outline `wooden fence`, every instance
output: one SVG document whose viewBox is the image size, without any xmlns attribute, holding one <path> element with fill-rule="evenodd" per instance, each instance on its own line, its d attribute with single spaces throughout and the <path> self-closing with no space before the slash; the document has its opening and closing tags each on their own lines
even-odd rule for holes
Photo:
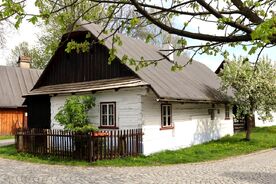
<svg viewBox="0 0 276 184">
<path fill-rule="evenodd" d="M 233 121 L 234 128 L 234 132 L 236 132 L 245 131 L 246 129 L 246 123 L 245 118 L 234 118 Z"/>
<path fill-rule="evenodd" d="M 78 160 L 86 160 L 92 162 L 98 160 L 120 158 L 118 157 L 135 156 L 142 154 L 142 129 L 117 130 L 103 131 L 93 132 L 82 134 L 70 131 L 59 130 L 43 129 L 19 129 L 16 133 L 16 147 L 18 151 L 25 152 L 37 155 L 52 155 L 61 158 L 70 158 Z"/>
</svg>

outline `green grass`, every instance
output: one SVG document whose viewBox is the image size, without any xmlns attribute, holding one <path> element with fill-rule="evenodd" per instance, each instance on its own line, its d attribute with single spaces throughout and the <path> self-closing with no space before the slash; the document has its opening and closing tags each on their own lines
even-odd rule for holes
<svg viewBox="0 0 276 184">
<path fill-rule="evenodd" d="M 34 156 L 29 154 L 21 153 L 17 153 L 14 146 L 8 146 L 0 148 L 0 157 L 12 159 L 21 160 L 38 163 L 55 164 L 69 165 L 92 166 L 142 166 L 165 165 L 169 164 L 190 163 L 214 160 L 221 159 L 234 156 L 251 153 L 256 151 L 263 150 L 276 147 L 276 126 L 272 127 L 264 128 L 255 128 L 252 133 L 252 140 L 248 142 L 243 139 L 245 137 L 245 133 L 240 133 L 236 134 L 232 137 L 228 136 L 216 141 L 212 141 L 204 144 L 196 145 L 189 148 L 182 149 L 175 151 L 166 151 L 154 154 L 149 156 L 131 157 L 120 159 L 110 160 L 106 160 L 98 161 L 94 163 L 88 163 L 84 161 L 62 160 L 55 157 L 46 157 Z"/>
<path fill-rule="evenodd" d="M 14 136 L 12 135 L 2 135 L 4 136 L 0 136 L 0 140 L 13 139 L 14 139 Z"/>
</svg>

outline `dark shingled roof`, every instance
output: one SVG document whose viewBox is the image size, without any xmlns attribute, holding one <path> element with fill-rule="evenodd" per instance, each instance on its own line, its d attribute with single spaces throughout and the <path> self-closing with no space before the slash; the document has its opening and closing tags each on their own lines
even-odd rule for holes
<svg viewBox="0 0 276 184">
<path fill-rule="evenodd" d="M 185 67 L 182 71 L 174 72 L 171 71 L 172 63 L 162 56 L 158 47 L 147 44 L 141 40 L 128 37 L 122 34 L 116 34 L 121 38 L 122 46 L 113 45 L 117 49 L 116 56 L 121 60 L 125 55 L 136 60 L 141 60 L 141 56 L 146 60 L 158 60 L 158 66 L 151 66 L 140 69 L 137 72 L 132 66 L 126 65 L 137 74 L 140 79 L 151 86 L 151 87 L 160 99 L 172 100 L 193 101 L 222 102 L 227 101 L 228 97 L 219 92 L 218 90 L 220 86 L 220 78 L 206 66 L 196 61 Z M 104 44 L 108 49 L 112 49 L 112 37 L 101 32 L 102 28 L 98 25 L 92 23 L 88 24 L 83 24 L 77 31 L 88 31 L 95 37 L 100 40 L 104 40 Z M 182 56 L 179 57 L 175 56 L 173 60 L 181 64 L 186 64 L 189 60 L 189 58 Z M 42 95 L 46 92 L 34 88 L 33 95 L 37 95 L 39 90 Z"/>
<path fill-rule="evenodd" d="M 23 105 L 24 97 L 23 99 L 23 94 L 28 94 L 30 90 L 31 90 L 38 79 L 42 71 L 40 70 L 32 69 L 28 69 L 16 67 L 6 66 L 0 66 L 0 108 L 11 108 L 22 107 Z"/>
</svg>

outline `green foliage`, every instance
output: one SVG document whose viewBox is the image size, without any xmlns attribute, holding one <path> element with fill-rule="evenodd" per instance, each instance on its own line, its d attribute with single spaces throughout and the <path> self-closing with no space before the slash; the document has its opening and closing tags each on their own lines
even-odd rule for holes
<svg viewBox="0 0 276 184">
<path fill-rule="evenodd" d="M 95 105 L 95 98 L 91 96 L 74 96 L 67 98 L 65 104 L 61 107 L 59 111 L 56 115 L 55 118 L 60 124 L 64 126 L 65 130 L 68 130 L 80 132 L 88 132 L 97 130 L 89 121 L 88 115 L 88 111 Z"/>
<path fill-rule="evenodd" d="M 67 165 L 90 166 L 117 166 L 121 167 L 132 166 L 145 166 L 164 165 L 171 164 L 190 163 L 214 160 L 216 160 L 238 155 L 247 154 L 258 151 L 276 147 L 276 128 L 274 125 L 273 127 L 257 128 L 253 129 L 252 135 L 253 135 L 252 141 L 248 142 L 243 140 L 244 135 L 243 131 L 232 136 L 227 136 L 219 140 L 197 145 L 187 148 L 181 149 L 174 151 L 166 151 L 154 154 L 149 156 L 129 157 L 111 160 L 106 160 L 98 161 L 94 163 L 90 163 L 85 161 L 77 161 L 69 159 L 62 159 L 52 156 L 37 156 L 25 153 L 17 152 L 14 145 L 10 146 L 1 147 L 0 152 L 0 157 L 10 159 L 19 160 L 36 163 L 51 164 Z"/>
<path fill-rule="evenodd" d="M 243 58 L 235 58 L 235 60 L 227 63 L 224 66 L 224 68 L 220 74 L 222 81 L 222 91 L 227 91 L 229 88 L 233 88 L 234 96 L 233 103 L 238 105 L 238 113 L 248 114 L 248 115 L 252 116 L 255 111 L 264 119 L 272 120 L 271 111 L 276 111 L 276 70 L 275 66 L 267 58 L 263 58 L 258 61 L 255 65 L 251 64 L 248 59 Z"/>
<path fill-rule="evenodd" d="M 258 26 L 251 34 L 252 39 L 255 40 L 261 40 L 266 43 L 270 43 L 273 37 L 275 37 L 276 33 L 276 16 L 273 16 L 273 17 L 267 20 Z"/>
<path fill-rule="evenodd" d="M 86 40 L 83 42 L 81 42 L 79 43 L 73 40 L 71 40 L 71 41 L 67 43 L 67 46 L 65 50 L 68 54 L 69 53 L 73 50 L 74 50 L 78 53 L 83 52 L 88 52 L 89 50 L 90 43 Z"/>
<path fill-rule="evenodd" d="M 9 19 L 17 29 L 24 20 L 37 24 L 41 23 L 46 24 L 46 31 L 42 31 L 45 37 L 48 41 L 46 45 L 42 47 L 46 54 L 51 51 L 52 54 L 57 47 L 62 34 L 68 31 L 68 25 L 74 24 L 79 20 L 86 20 L 92 22 L 103 24 L 105 28 L 117 30 L 122 33 L 126 33 L 134 37 L 138 37 L 149 42 L 159 44 L 163 33 L 168 33 L 180 36 L 178 40 L 190 38 L 204 41 L 198 45 L 191 42 L 189 44 L 189 49 L 182 47 L 177 48 L 183 51 L 188 50 L 197 54 L 205 53 L 211 55 L 221 54 L 225 56 L 223 46 L 228 46 L 233 47 L 244 44 L 244 42 L 251 42 L 254 46 L 247 53 L 254 54 L 257 49 L 264 46 L 269 47 L 275 45 L 276 26 L 276 21 L 275 10 L 276 4 L 270 1 L 248 0 L 242 1 L 240 5 L 235 4 L 236 2 L 227 0 L 219 1 L 210 1 L 207 6 L 204 2 L 191 1 L 184 3 L 181 1 L 172 1 L 162 0 L 154 6 L 148 1 L 143 1 L 139 2 L 140 8 L 148 14 L 148 16 L 135 7 L 135 3 L 126 1 L 93 1 L 85 0 L 81 1 L 75 0 L 59 0 L 58 2 L 50 0 L 36 0 L 32 3 L 40 10 L 37 15 L 32 12 L 26 12 L 26 1 L 12 0 L 2 0 L 1 4 L 0 17 L 1 22 Z M 217 29 L 218 33 L 210 34 L 200 25 L 196 28 L 201 22 L 206 23 L 212 27 Z M 181 19 L 180 15 L 185 15 L 185 18 Z M 72 25 L 72 30 L 77 27 Z M 177 25 L 184 25 L 182 26 L 175 26 L 177 20 Z M 208 42 L 213 43 L 212 47 Z M 230 36 L 233 40 L 229 41 Z M 209 11 L 212 9 L 217 11 Z"/>
</svg>

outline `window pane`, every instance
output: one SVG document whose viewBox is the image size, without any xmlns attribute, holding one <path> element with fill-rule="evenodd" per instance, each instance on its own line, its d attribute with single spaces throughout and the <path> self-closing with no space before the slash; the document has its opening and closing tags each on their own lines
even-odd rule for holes
<svg viewBox="0 0 276 184">
<path fill-rule="evenodd" d="M 113 115 L 114 114 L 113 109 L 113 104 L 109 104 L 109 115 Z"/>
<path fill-rule="evenodd" d="M 106 115 L 102 115 L 102 125 L 107 125 L 107 116 Z"/>
<path fill-rule="evenodd" d="M 165 116 L 166 114 L 166 106 L 162 106 L 162 115 Z"/>
<path fill-rule="evenodd" d="M 107 105 L 106 104 L 102 104 L 102 114 L 107 114 Z"/>
<path fill-rule="evenodd" d="M 109 115 L 109 125 L 114 125 L 114 122 L 113 115 Z"/>
<path fill-rule="evenodd" d="M 171 124 L 171 118 L 172 117 L 168 116 L 168 123 L 167 123 L 169 127 Z"/>
<path fill-rule="evenodd" d="M 228 119 L 230 114 L 229 113 L 229 106 L 227 104 L 225 107 L 225 118 L 227 118 Z"/>
<path fill-rule="evenodd" d="M 168 104 L 167 109 L 167 115 L 170 115 L 171 111 L 170 113 L 170 106 Z"/>
<path fill-rule="evenodd" d="M 211 113 L 211 120 L 214 120 L 215 116 L 214 110 L 212 108 Z"/>
<path fill-rule="evenodd" d="M 162 121 L 164 127 L 165 126 L 167 125 L 166 119 L 166 116 L 163 116 L 163 123 Z"/>
</svg>

